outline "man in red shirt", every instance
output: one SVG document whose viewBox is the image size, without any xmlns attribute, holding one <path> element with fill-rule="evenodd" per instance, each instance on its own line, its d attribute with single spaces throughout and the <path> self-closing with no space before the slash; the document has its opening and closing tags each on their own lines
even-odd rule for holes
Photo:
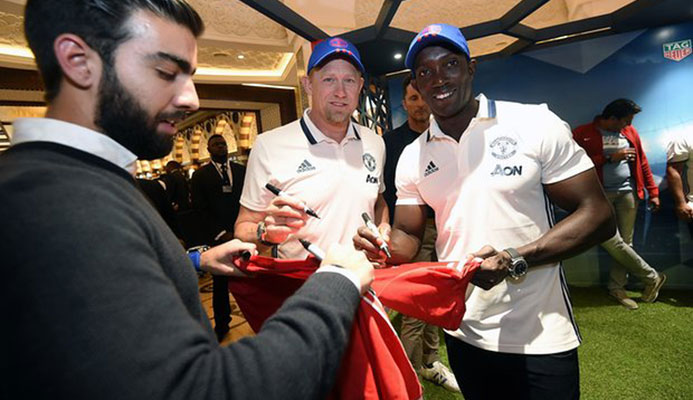
<svg viewBox="0 0 693 400">
<path fill-rule="evenodd" d="M 608 104 L 600 115 L 591 123 L 580 126 L 572 132 L 578 144 L 584 148 L 594 164 L 607 196 L 614 208 L 618 224 L 618 232 L 614 237 L 601 244 L 615 261 L 611 268 L 608 288 L 610 294 L 614 297 L 626 308 L 633 310 L 638 308 L 637 302 L 627 296 L 624 287 L 627 282 L 627 272 L 637 276 L 645 285 L 641 300 L 645 302 L 654 302 L 666 278 L 664 274 L 658 273 L 641 258 L 632 248 L 632 241 L 637 210 L 639 201 L 645 199 L 645 190 L 647 190 L 649 206 L 654 212 L 660 208 L 659 190 L 654 180 L 637 131 L 632 125 L 633 117 L 642 110 L 634 101 L 626 99 L 617 99 Z"/>
</svg>

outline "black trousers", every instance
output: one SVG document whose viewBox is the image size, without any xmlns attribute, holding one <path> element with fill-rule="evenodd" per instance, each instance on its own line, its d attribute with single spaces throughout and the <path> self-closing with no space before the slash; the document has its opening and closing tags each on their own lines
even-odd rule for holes
<svg viewBox="0 0 693 400">
<path fill-rule="evenodd" d="M 212 303 L 215 325 L 214 329 L 218 336 L 222 336 L 229 331 L 229 324 L 231 321 L 231 313 L 230 300 L 228 286 L 228 277 L 213 275 L 213 294 Z"/>
<path fill-rule="evenodd" d="M 470 345 L 447 334 L 445 336 L 450 365 L 466 400 L 491 400 L 500 399 L 507 400 L 534 399 L 567 400 L 579 399 L 579 370 L 577 349 L 549 355 L 530 355 L 503 353 L 484 350 Z"/>
</svg>

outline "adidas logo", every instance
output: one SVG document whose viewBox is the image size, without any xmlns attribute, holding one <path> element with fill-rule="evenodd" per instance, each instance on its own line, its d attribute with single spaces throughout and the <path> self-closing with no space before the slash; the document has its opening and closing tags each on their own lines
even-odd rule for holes
<svg viewBox="0 0 693 400">
<path fill-rule="evenodd" d="M 309 171 L 315 170 L 316 168 L 308 161 L 304 159 L 304 160 L 299 166 L 296 172 L 299 173 L 303 173 Z"/>
<path fill-rule="evenodd" d="M 435 165 L 433 161 L 430 161 L 424 173 L 424 177 L 426 177 L 440 170 L 439 169 L 436 165 Z"/>
</svg>

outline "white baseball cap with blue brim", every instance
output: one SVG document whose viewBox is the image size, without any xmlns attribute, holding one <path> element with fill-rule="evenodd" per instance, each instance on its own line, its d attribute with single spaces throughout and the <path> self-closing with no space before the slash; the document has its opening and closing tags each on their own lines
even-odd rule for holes
<svg viewBox="0 0 693 400">
<path fill-rule="evenodd" d="M 458 27 L 446 24 L 431 24 L 426 27 L 420 32 L 416 36 L 411 43 L 405 59 L 405 66 L 409 69 L 413 71 L 416 57 L 423 48 L 433 45 L 443 43 L 451 45 L 466 55 L 467 59 L 471 58 L 467 41 Z"/>
<path fill-rule="evenodd" d="M 353 44 L 339 37 L 332 37 L 324 40 L 316 44 L 309 59 L 307 71 L 309 74 L 312 69 L 320 64 L 331 56 L 341 56 L 345 58 L 353 64 L 360 70 L 362 74 L 365 73 L 365 69 L 361 61 L 359 52 Z"/>
</svg>

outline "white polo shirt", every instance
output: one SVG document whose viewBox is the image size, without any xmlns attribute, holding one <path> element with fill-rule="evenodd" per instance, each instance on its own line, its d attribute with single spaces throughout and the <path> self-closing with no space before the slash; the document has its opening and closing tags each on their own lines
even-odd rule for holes
<svg viewBox="0 0 693 400">
<path fill-rule="evenodd" d="M 539 238 L 554 225 L 553 211 L 542 186 L 565 180 L 593 167 L 592 162 L 572 138 L 570 128 L 544 105 L 529 105 L 489 100 L 480 94 L 478 113 L 462 135 L 459 143 L 442 132 L 436 122 L 432 119 L 430 129 L 404 150 L 398 164 L 396 178 L 398 205 L 429 205 L 434 209 L 438 233 L 436 248 L 440 260 L 460 260 L 488 244 L 499 250 L 509 247 L 519 247 Z M 523 354 L 549 354 L 573 349 L 580 344 L 579 333 L 573 319 L 566 283 L 560 263 L 532 267 L 526 275 L 518 281 L 507 279 L 488 291 L 470 284 L 467 295 L 467 310 L 460 329 L 448 333 L 470 344 L 487 350 Z"/>
<path fill-rule="evenodd" d="M 339 144 L 325 135 L 311 122 L 308 109 L 301 119 L 258 136 L 250 155 L 240 204 L 253 211 L 264 211 L 275 196 L 265 188 L 265 183 L 271 183 L 286 193 L 302 200 L 319 215 L 320 219 L 309 217 L 306 224 L 295 236 L 311 241 L 326 251 L 332 243 L 352 246 L 352 237 L 363 223 L 361 213 L 368 212 L 373 218 L 375 204 L 379 193 L 384 191 L 382 176 L 385 159 L 385 147 L 382 138 L 368 128 L 352 123 L 344 139 Z M 294 237 L 290 237 L 278 247 L 281 258 L 304 258 L 308 254 Z"/>
<path fill-rule="evenodd" d="M 687 179 L 687 184 L 688 190 L 686 198 L 689 205 L 693 206 L 693 134 L 687 133 L 689 134 L 677 137 L 670 142 L 667 147 L 667 162 L 671 163 L 684 162 Z"/>
</svg>

